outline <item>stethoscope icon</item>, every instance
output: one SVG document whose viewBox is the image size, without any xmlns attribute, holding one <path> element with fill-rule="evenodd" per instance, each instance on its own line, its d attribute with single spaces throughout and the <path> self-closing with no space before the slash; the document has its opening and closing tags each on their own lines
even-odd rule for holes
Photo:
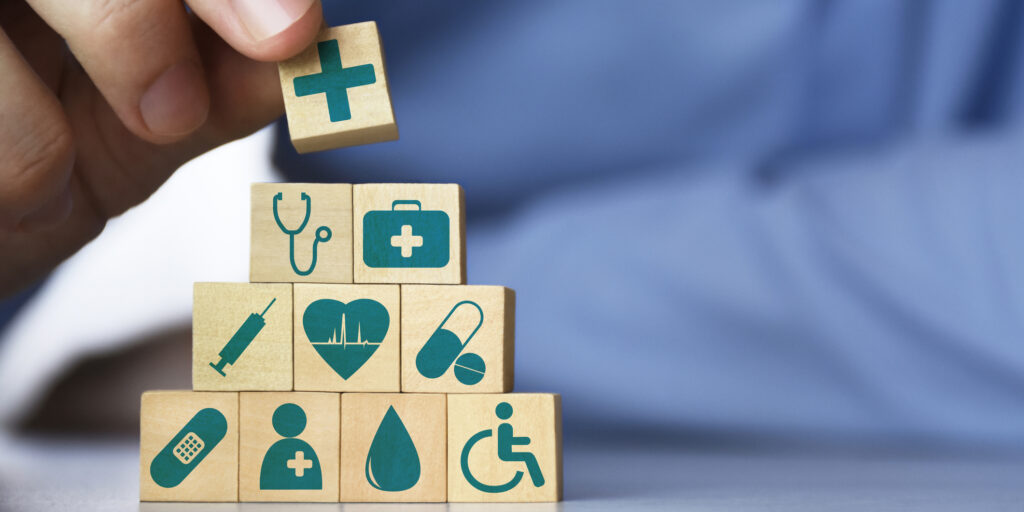
<svg viewBox="0 0 1024 512">
<path fill-rule="evenodd" d="M 326 226 L 320 226 L 316 231 L 312 247 L 312 258 L 309 267 L 304 271 L 299 269 L 295 261 L 295 236 L 301 233 L 306 226 L 309 220 L 311 212 L 311 200 L 307 193 L 301 192 L 301 198 L 306 204 L 304 219 L 299 227 L 293 231 L 286 228 L 279 217 L 278 208 L 278 201 L 283 198 L 283 194 L 279 192 L 273 197 L 273 211 L 275 220 L 281 231 L 289 236 L 290 242 L 290 260 L 291 266 L 295 273 L 302 276 L 308 275 L 314 270 L 317 260 L 317 247 L 319 243 L 326 242 L 331 239 L 332 233 L 330 229 Z"/>
</svg>

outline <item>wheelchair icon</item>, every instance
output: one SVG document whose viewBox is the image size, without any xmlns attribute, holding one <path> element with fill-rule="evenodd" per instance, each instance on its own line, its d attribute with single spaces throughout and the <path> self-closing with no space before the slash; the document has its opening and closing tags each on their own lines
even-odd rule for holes
<svg viewBox="0 0 1024 512">
<path fill-rule="evenodd" d="M 545 481 L 534 453 L 529 452 L 516 452 L 511 449 L 516 445 L 525 446 L 531 442 L 530 437 L 514 437 L 511 423 L 503 422 L 497 427 L 498 458 L 503 461 L 525 463 L 535 488 L 543 486 Z M 494 435 L 492 429 L 486 429 L 475 434 L 469 439 L 462 450 L 460 459 L 462 472 L 469 483 L 478 490 L 489 493 L 500 493 L 508 491 L 516 487 L 520 482 L 525 474 L 522 470 L 517 470 L 512 479 L 503 484 L 491 485 L 480 482 L 472 473 L 469 467 L 469 456 L 472 449 L 478 442 Z M 500 402 L 496 408 L 496 414 L 499 419 L 508 420 L 513 412 L 512 406 L 506 402 Z"/>
</svg>

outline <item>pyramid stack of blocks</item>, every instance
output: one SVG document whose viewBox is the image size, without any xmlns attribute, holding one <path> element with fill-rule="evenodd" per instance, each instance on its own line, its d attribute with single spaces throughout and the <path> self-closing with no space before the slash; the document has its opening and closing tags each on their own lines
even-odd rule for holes
<svg viewBox="0 0 1024 512">
<path fill-rule="evenodd" d="M 515 292 L 502 286 L 466 285 L 463 192 L 456 184 L 253 184 L 251 192 L 250 283 L 195 283 L 193 314 L 193 390 L 144 392 L 141 405 L 140 494 L 141 501 L 426 502 L 482 502 L 559 501 L 562 494 L 561 425 L 560 397 L 555 394 L 512 393 Z M 370 22 L 325 29 L 311 49 L 280 66 L 290 132 L 300 152 L 397 138 L 376 25 Z"/>
</svg>

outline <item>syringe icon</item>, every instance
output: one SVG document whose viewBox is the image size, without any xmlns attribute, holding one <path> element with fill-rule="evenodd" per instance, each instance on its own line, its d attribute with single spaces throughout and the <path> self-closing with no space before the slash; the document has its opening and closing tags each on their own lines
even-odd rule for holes
<svg viewBox="0 0 1024 512">
<path fill-rule="evenodd" d="M 265 321 L 264 316 L 276 300 L 275 297 L 260 314 L 251 313 L 245 321 L 234 334 L 224 347 L 220 351 L 218 355 L 220 359 L 216 364 L 210 361 L 209 365 L 220 374 L 226 377 L 224 370 L 225 365 L 234 364 L 240 356 L 259 333 L 265 325 Z"/>
</svg>

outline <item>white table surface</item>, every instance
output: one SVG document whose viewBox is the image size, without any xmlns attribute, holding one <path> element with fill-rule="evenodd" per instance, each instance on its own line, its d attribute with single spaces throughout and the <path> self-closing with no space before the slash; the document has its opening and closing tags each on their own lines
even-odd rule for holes
<svg viewBox="0 0 1024 512">
<path fill-rule="evenodd" d="M 30 511 L 140 510 L 145 512 L 314 510 L 319 511 L 397 511 L 488 510 L 501 511 L 608 510 L 739 511 L 743 510 L 816 511 L 868 510 L 879 511 L 1024 510 L 1024 455 L 906 455 L 843 452 L 824 455 L 679 448 L 658 445 L 626 446 L 598 442 L 568 443 L 565 452 L 565 501 L 558 504 L 359 504 L 224 504 L 138 503 L 138 450 L 134 441 L 74 441 L 46 439 L 7 439 L 0 441 L 0 510 Z"/>
</svg>

